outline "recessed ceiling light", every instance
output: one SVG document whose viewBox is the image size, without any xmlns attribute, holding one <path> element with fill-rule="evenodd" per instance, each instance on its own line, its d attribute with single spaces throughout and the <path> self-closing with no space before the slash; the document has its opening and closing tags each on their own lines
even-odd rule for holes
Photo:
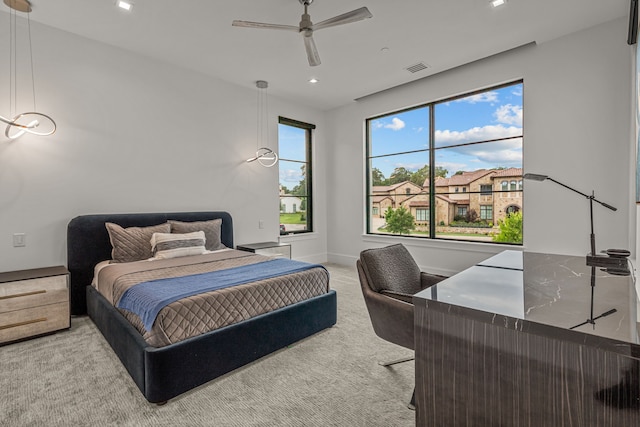
<svg viewBox="0 0 640 427">
<path fill-rule="evenodd" d="M 126 11 L 131 11 L 133 7 L 133 3 L 128 1 L 120 0 L 118 0 L 116 3 L 117 6 L 122 9 Z"/>
<path fill-rule="evenodd" d="M 491 3 L 491 4 L 494 8 L 497 7 L 498 7 L 506 3 L 506 0 L 492 0 Z"/>
<path fill-rule="evenodd" d="M 309 83 L 310 83 L 314 84 L 319 82 L 320 81 L 316 78 L 311 78 L 310 80 L 309 78 Z"/>
</svg>

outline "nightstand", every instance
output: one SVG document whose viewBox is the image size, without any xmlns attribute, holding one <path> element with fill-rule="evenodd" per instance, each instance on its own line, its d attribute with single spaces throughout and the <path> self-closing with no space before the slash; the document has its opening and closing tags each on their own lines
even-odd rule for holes
<svg viewBox="0 0 640 427">
<path fill-rule="evenodd" d="M 262 255 L 285 258 L 291 258 L 291 245 L 275 242 L 264 242 L 260 243 L 256 243 L 239 245 L 235 249 L 251 252 Z"/>
<path fill-rule="evenodd" d="M 49 333 L 70 327 L 69 282 L 69 271 L 62 266 L 50 267 L 0 273 L 0 344 L 4 344 Z"/>
</svg>

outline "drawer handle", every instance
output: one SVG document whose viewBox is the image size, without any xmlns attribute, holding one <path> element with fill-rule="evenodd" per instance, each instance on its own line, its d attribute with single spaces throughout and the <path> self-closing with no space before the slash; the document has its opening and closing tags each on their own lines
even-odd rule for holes
<svg viewBox="0 0 640 427">
<path fill-rule="evenodd" d="M 8 299 L 21 297 L 39 294 L 44 293 L 46 293 L 46 290 L 36 290 L 38 291 L 34 291 L 16 294 L 5 296 L 0 296 L 0 300 L 4 300 Z"/>
<path fill-rule="evenodd" d="M 39 319 L 35 319 L 27 321 L 12 324 L 4 325 L 0 326 L 0 330 L 9 329 L 17 327 L 26 325 L 40 322 L 47 321 L 47 318 L 37 318 Z"/>
</svg>

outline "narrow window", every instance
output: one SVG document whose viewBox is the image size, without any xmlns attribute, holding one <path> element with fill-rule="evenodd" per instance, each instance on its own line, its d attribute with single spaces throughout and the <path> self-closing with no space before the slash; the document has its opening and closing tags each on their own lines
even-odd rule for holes
<svg viewBox="0 0 640 427">
<path fill-rule="evenodd" d="M 278 128 L 279 169 L 280 199 L 280 224 L 285 226 L 287 233 L 301 233 L 313 231 L 312 162 L 312 131 L 316 126 L 286 118 L 280 116 Z"/>
</svg>

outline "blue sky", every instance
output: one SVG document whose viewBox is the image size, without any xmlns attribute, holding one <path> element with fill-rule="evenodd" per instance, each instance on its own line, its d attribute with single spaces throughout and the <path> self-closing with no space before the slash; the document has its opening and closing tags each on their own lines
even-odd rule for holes
<svg viewBox="0 0 640 427">
<path fill-rule="evenodd" d="M 301 128 L 280 124 L 278 126 L 278 152 L 281 159 L 305 161 L 305 136 L 306 130 Z M 302 178 L 300 163 L 283 160 L 279 160 L 279 184 L 291 190 L 298 184 Z"/>
<path fill-rule="evenodd" d="M 451 101 L 435 105 L 435 134 L 436 152 L 436 165 L 448 170 L 450 176 L 461 170 L 470 171 L 484 168 L 507 167 L 522 167 L 522 116 L 523 112 L 522 97 L 522 84 L 517 84 Z M 396 167 L 404 167 L 413 172 L 428 163 L 429 107 L 423 107 L 371 120 L 370 124 L 372 167 L 379 168 L 387 179 Z M 493 142 L 460 147 L 456 145 L 472 142 L 489 140 L 508 137 L 518 137 L 504 141 Z M 424 151 L 417 153 L 374 158 L 383 155 L 418 150 Z"/>
</svg>

